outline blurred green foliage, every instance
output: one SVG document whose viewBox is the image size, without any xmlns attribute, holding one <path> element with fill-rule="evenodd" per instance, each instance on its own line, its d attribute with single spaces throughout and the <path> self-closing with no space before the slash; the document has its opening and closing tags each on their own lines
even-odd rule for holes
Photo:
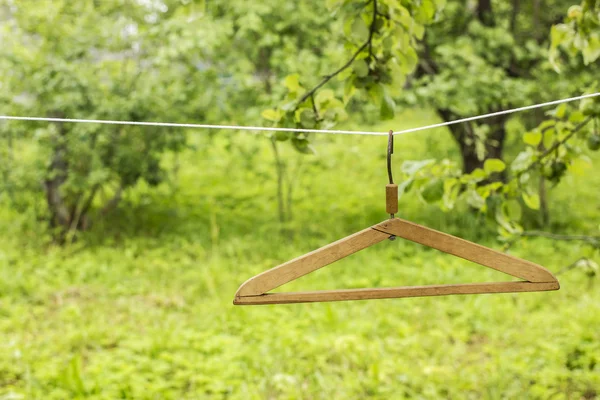
<svg viewBox="0 0 600 400">
<path fill-rule="evenodd" d="M 559 292 L 447 297 L 283 306 L 233 307 L 232 300 L 238 285 L 250 276 L 386 218 L 384 197 L 386 137 L 317 136 L 318 155 L 306 159 L 305 174 L 299 178 L 292 238 L 278 234 L 275 172 L 271 169 L 269 144 L 244 133 L 234 134 L 233 148 L 228 136 L 192 135 L 191 142 L 199 150 L 187 149 L 177 157 L 181 167 L 172 181 L 153 188 L 139 182 L 116 213 L 70 246 L 49 245 L 30 216 L 0 207 L 0 398 L 47 399 L 124 399 L 403 398 L 594 398 L 599 386 L 599 297 L 596 278 L 589 278 L 580 267 L 560 275 L 561 287 Z M 406 285 L 503 280 L 510 277 L 398 239 L 366 250 L 281 288 L 287 290 Z M 598 232 L 598 174 L 588 173 L 563 179 L 551 193 L 552 230 L 565 233 Z M 497 248 L 493 227 L 458 204 L 453 214 L 447 214 L 413 196 L 401 198 L 399 216 Z M 509 251 L 558 272 L 588 248 L 584 243 L 555 241 L 533 237 L 516 242 Z M 403 161 L 417 153 L 432 158 L 461 158 L 450 137 L 439 129 L 404 137 L 396 143 L 394 173 L 400 175 Z M 411 127 L 431 121 L 432 113 L 406 112 L 392 122 Z M 162 164 L 169 170 L 177 158 L 171 153 Z M 284 148 L 283 157 L 294 156 L 294 149 Z M 515 155 L 521 145 L 516 143 L 508 150 Z M 597 163 L 599 153 L 589 153 Z"/>
<path fill-rule="evenodd" d="M 597 163 L 599 159 L 598 98 L 468 127 L 461 138 L 443 128 L 397 138 L 393 169 L 401 184 L 400 216 L 514 254 L 548 267 L 561 278 L 560 292 L 233 308 L 231 301 L 238 285 L 252 275 L 384 219 L 385 138 L 322 135 L 184 131 L 164 128 L 0 122 L 0 399 L 397 398 L 597 398 L 600 361 L 598 267 L 600 240 Z M 584 0 L 572 8 L 570 2 L 349 0 L 319 2 L 154 0 L 85 2 L 0 0 L 0 113 L 57 117 L 247 124 L 382 131 L 412 127 L 446 119 L 597 90 L 597 1 Z M 286 290 L 455 283 L 509 279 L 498 273 L 407 242 L 384 243 L 287 285 Z M 466 171 L 466 153 L 477 158 L 473 168 Z M 423 61 L 436 63 L 428 73 Z"/>
<path fill-rule="evenodd" d="M 187 11 L 182 6 L 166 13 L 167 5 L 160 3 L 126 7 L 120 2 L 105 2 L 93 5 L 89 2 L 43 1 L 33 3 L 4 1 L 0 5 L 2 47 L 0 51 L 0 76 L 2 80 L 2 113 L 10 115 L 149 121 L 185 121 L 206 109 L 207 97 L 194 95 L 198 88 L 215 79 L 215 73 L 201 71 L 198 66 L 207 39 L 182 28 L 188 19 Z M 37 124 L 11 122 L 0 125 L 1 135 L 8 141 L 13 137 L 25 137 L 40 143 L 36 173 L 42 183 L 47 201 L 48 217 L 60 230 L 89 227 L 94 204 L 102 194 L 105 199 L 96 207 L 101 215 L 120 199 L 121 193 L 141 179 L 154 186 L 163 180 L 164 175 L 159 166 L 161 152 L 181 150 L 185 143 L 185 133 L 180 130 L 147 127 L 141 128 L 116 126 L 51 123 Z M 4 161 L 18 166 L 9 144 Z M 8 179 L 8 184 L 18 184 L 18 179 Z M 7 179 L 13 172 L 9 169 L 4 175 Z"/>
<path fill-rule="evenodd" d="M 571 59 L 578 55 L 582 56 L 584 65 L 589 65 L 595 62 L 600 56 L 600 3 L 596 0 L 584 0 L 578 5 L 573 5 L 569 8 L 564 23 L 553 26 L 551 33 L 551 38 L 550 59 L 555 69 L 560 72 L 561 56 L 561 48 Z"/>
</svg>

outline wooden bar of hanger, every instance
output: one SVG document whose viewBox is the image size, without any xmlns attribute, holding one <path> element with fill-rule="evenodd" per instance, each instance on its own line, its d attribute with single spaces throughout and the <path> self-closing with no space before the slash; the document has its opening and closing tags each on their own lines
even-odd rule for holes
<svg viewBox="0 0 600 400">
<path fill-rule="evenodd" d="M 397 210 L 397 185 L 393 184 L 390 163 L 390 156 L 392 152 L 392 136 L 390 131 L 388 150 L 388 171 L 390 182 L 386 187 L 386 209 L 392 218 L 273 268 L 251 278 L 242 284 L 235 295 L 234 304 L 241 305 L 275 304 L 395 298 L 465 294 L 502 293 L 558 290 L 560 286 L 558 280 L 546 269 L 538 265 L 427 227 L 393 217 Z M 482 265 L 521 279 L 523 281 L 440 285 L 359 289 L 346 289 L 306 292 L 284 293 L 267 293 L 272 290 L 361 250 L 393 237 L 400 237 Z"/>
</svg>

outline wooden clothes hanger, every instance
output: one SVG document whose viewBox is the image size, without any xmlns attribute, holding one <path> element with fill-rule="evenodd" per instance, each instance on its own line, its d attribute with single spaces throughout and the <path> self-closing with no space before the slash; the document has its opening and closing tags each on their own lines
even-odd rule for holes
<svg viewBox="0 0 600 400">
<path fill-rule="evenodd" d="M 241 285 L 235 295 L 234 305 L 252 305 L 375 299 L 468 294 L 527 292 L 556 290 L 560 288 L 558 280 L 546 269 L 534 263 L 514 257 L 463 239 L 394 217 L 398 210 L 398 198 L 397 185 L 393 184 L 391 169 L 391 155 L 393 151 L 393 134 L 391 130 L 388 142 L 388 174 L 391 182 L 386 187 L 386 209 L 392 218 L 252 277 Z M 437 285 L 381 288 L 329 290 L 306 292 L 267 293 L 278 287 L 354 253 L 388 239 L 393 239 L 400 237 L 482 265 L 521 279 L 521 281 Z"/>
</svg>

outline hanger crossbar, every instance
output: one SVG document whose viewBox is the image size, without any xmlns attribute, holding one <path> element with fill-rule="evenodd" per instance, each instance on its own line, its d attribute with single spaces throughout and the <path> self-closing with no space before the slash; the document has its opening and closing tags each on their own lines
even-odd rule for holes
<svg viewBox="0 0 600 400">
<path fill-rule="evenodd" d="M 320 291 L 273 293 L 267 293 L 255 296 L 235 296 L 234 305 L 255 305 L 324 302 L 346 301 L 353 300 L 402 298 L 430 296 L 458 295 L 496 293 L 528 292 L 556 290 L 560 288 L 557 281 L 549 282 L 503 282 L 481 283 L 436 285 L 383 288 L 327 290 Z"/>
</svg>

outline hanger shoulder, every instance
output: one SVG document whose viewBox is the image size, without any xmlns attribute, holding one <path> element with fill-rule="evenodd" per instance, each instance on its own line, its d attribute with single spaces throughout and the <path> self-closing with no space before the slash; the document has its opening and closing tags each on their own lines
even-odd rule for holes
<svg viewBox="0 0 600 400">
<path fill-rule="evenodd" d="M 394 235 L 456 256 L 531 282 L 557 282 L 556 278 L 546 269 L 534 263 L 511 256 L 478 244 L 404 220 L 395 217 L 372 227 L 389 235 Z"/>
<path fill-rule="evenodd" d="M 236 300 L 241 296 L 253 296 L 260 295 L 336 261 L 363 249 L 387 239 L 390 235 L 370 227 L 361 231 L 311 252 L 264 272 L 251 278 L 241 285 L 236 294 Z"/>
<path fill-rule="evenodd" d="M 399 298 L 469 294 L 501 293 L 524 292 L 558 290 L 559 282 L 520 282 L 505 282 L 458 284 L 402 287 L 361 289 L 350 289 L 304 292 L 269 293 L 253 296 L 236 297 L 233 304 L 240 305 L 280 304 L 293 303 L 322 302 L 355 300 Z"/>
</svg>

